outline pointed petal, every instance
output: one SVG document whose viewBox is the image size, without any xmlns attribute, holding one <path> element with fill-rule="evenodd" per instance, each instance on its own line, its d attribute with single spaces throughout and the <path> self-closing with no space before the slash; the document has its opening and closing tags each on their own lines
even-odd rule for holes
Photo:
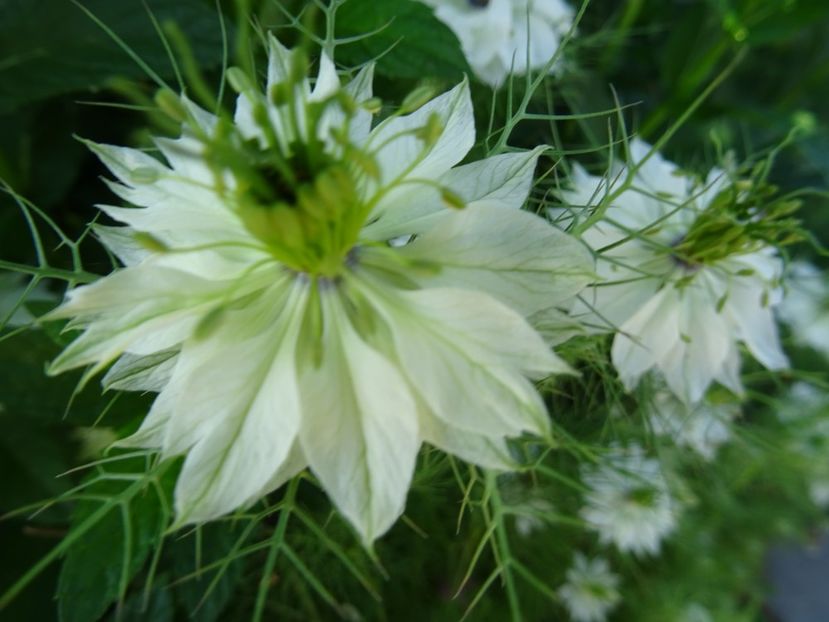
<svg viewBox="0 0 829 622">
<path fill-rule="evenodd" d="M 452 169 L 438 181 L 456 194 L 466 203 L 468 208 L 481 206 L 504 209 L 520 209 L 524 204 L 530 191 L 537 159 L 545 147 L 540 147 L 532 151 L 499 155 Z M 363 234 L 372 239 L 387 240 L 401 235 L 422 233 L 434 227 L 437 221 L 435 215 L 446 213 L 446 206 L 435 188 L 422 188 L 420 192 L 406 197 L 384 212 L 381 218 L 365 227 Z"/>
<path fill-rule="evenodd" d="M 628 391 L 633 390 L 638 383 L 640 377 L 666 355 L 680 339 L 678 324 L 679 309 L 681 302 L 676 289 L 672 285 L 667 285 L 643 305 L 641 309 L 622 325 L 613 342 L 612 351 L 612 360 L 620 378 Z"/>
<path fill-rule="evenodd" d="M 307 286 L 296 286 L 289 297 L 265 295 L 256 304 L 232 314 L 208 339 L 188 343 L 182 351 L 180 368 L 187 375 L 176 379 L 182 385 L 165 438 L 164 455 L 173 455 L 185 451 L 192 442 L 176 487 L 175 496 L 178 524 L 204 521 L 229 512 L 268 492 L 267 487 L 288 457 L 298 433 L 300 422 L 300 401 L 296 365 L 296 347 L 307 295 Z M 209 412 L 209 421 L 204 421 L 204 414 Z"/>
<path fill-rule="evenodd" d="M 393 365 L 360 339 L 354 331 L 338 302 L 325 302 L 326 328 L 323 357 L 318 368 L 308 370 L 302 380 L 303 418 L 300 436 L 303 450 L 312 469 L 335 504 L 368 544 L 386 532 L 403 511 L 420 443 L 415 405 L 405 382 Z"/>
<path fill-rule="evenodd" d="M 145 356 L 125 354 L 112 366 L 102 380 L 102 385 L 108 390 L 139 391 L 146 391 L 161 392 L 169 380 L 176 362 L 177 350 L 168 350 Z"/>
<path fill-rule="evenodd" d="M 381 168 L 383 185 L 396 180 L 402 173 L 409 179 L 420 178 L 433 179 L 444 173 L 460 161 L 474 144 L 474 120 L 468 82 L 464 81 L 453 89 L 432 100 L 411 114 L 386 120 L 371 131 L 367 145 Z M 424 152 L 424 142 L 412 133 L 426 126 L 433 114 L 440 120 L 442 127 L 441 134 L 433 146 Z M 389 199 L 383 203 L 391 206 L 394 202 Z"/>
<path fill-rule="evenodd" d="M 447 453 L 458 457 L 467 462 L 485 468 L 503 471 L 511 471 L 517 469 L 517 464 L 509 454 L 509 450 L 503 438 L 486 436 L 451 426 L 428 412 L 421 412 L 419 421 L 422 436 L 424 441 Z"/>
<path fill-rule="evenodd" d="M 485 294 L 467 290 L 429 289 L 403 293 L 391 298 L 372 300 L 389 327 L 401 368 L 428 408 L 445 423 L 462 430 L 494 437 L 518 435 L 525 431 L 546 435 L 549 427 L 549 420 L 543 403 L 532 384 L 520 372 L 536 377 L 569 372 L 569 367 L 556 357 L 520 315 Z"/>
<path fill-rule="evenodd" d="M 594 277 L 592 255 L 582 243 L 552 226 L 543 219 L 527 212 L 480 206 L 471 207 L 458 211 L 445 211 L 435 222 L 434 228 L 398 250 L 406 257 L 438 264 L 441 270 L 423 279 L 431 285 L 462 287 L 471 287 L 486 292 L 527 315 L 573 299 Z"/>
</svg>

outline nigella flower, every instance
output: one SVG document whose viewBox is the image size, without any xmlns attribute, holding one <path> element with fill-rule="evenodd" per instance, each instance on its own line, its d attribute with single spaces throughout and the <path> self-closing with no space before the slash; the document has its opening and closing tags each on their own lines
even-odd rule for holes
<svg viewBox="0 0 829 622">
<path fill-rule="evenodd" d="M 574 295 L 582 286 L 589 261 L 577 242 L 521 208 L 529 191 L 538 152 L 506 154 L 455 167 L 474 143 L 473 115 L 466 82 L 418 108 L 416 102 L 372 127 L 371 66 L 342 88 L 332 62 L 324 53 L 313 89 L 307 79 L 304 57 L 271 39 L 266 95 L 239 69 L 228 73 L 239 94 L 234 119 L 213 115 L 168 92 L 158 101 L 184 121 L 182 138 L 155 140 L 163 161 L 139 150 L 103 145 L 90 145 L 117 178 L 112 191 L 135 207 L 100 206 L 104 212 L 127 227 L 97 227 L 98 236 L 126 266 L 92 285 L 76 288 L 51 318 L 73 318 L 69 325 L 84 331 L 52 364 L 52 373 L 87 365 L 90 375 L 115 362 L 103 382 L 110 388 L 160 392 L 139 430 L 120 444 L 159 449 L 163 458 L 187 454 L 174 492 L 178 524 L 204 521 L 249 505 L 307 466 L 367 543 L 384 533 L 402 512 L 419 448 L 424 441 L 482 466 L 510 468 L 505 439 L 526 432 L 545 436 L 549 418 L 531 380 L 569 370 L 523 318 Z"/>
<path fill-rule="evenodd" d="M 501 86 L 510 73 L 523 74 L 529 69 L 543 69 L 556 53 L 563 38 L 571 27 L 574 15 L 573 9 L 562 0 L 421 0 L 434 8 L 436 17 L 446 24 L 458 37 L 465 56 L 476 75 L 485 83 L 497 88 Z"/>
<path fill-rule="evenodd" d="M 655 433 L 671 439 L 676 445 L 689 448 L 706 460 L 713 460 L 719 447 L 731 438 L 731 423 L 739 414 L 739 407 L 733 403 L 712 401 L 708 399 L 689 405 L 676 398 L 669 390 L 656 390 L 645 406 L 650 424 Z"/>
<path fill-rule="evenodd" d="M 552 211 L 552 218 L 578 218 L 578 208 L 609 201 L 602 218 L 582 233 L 583 240 L 597 252 L 599 280 L 583 296 L 572 312 L 597 328 L 608 327 L 617 331 L 612 348 L 612 360 L 626 389 L 632 390 L 647 371 L 658 369 L 675 395 L 690 403 L 701 399 L 713 379 L 737 393 L 741 393 L 739 341 L 768 369 L 782 369 L 789 363 L 781 349 L 772 308 L 780 302 L 782 266 L 774 247 L 764 241 L 777 221 L 756 211 L 739 183 L 733 183 L 726 171 L 713 169 L 703 184 L 681 174 L 676 166 L 654 153 L 646 160 L 652 148 L 638 139 L 630 142 L 631 164 L 614 168 L 607 179 L 590 175 L 575 164 L 570 181 L 572 188 L 561 193 L 572 209 Z M 633 184 L 622 186 L 633 169 Z"/>
<path fill-rule="evenodd" d="M 581 516 L 598 534 L 601 542 L 615 545 L 620 551 L 638 554 L 658 554 L 662 540 L 676 528 L 677 509 L 659 462 L 652 458 L 647 458 L 642 448 L 636 445 L 625 447 L 614 447 L 601 464 L 583 469 L 582 479 L 589 490 L 586 494 Z"/>
<path fill-rule="evenodd" d="M 611 571 L 607 560 L 601 558 L 589 559 L 580 553 L 575 553 L 572 566 L 568 570 L 566 574 L 567 582 L 558 589 L 558 593 L 569 612 L 572 619 L 577 622 L 602 622 L 606 619 L 607 615 L 620 601 L 621 597 L 618 591 L 619 577 Z"/>
<path fill-rule="evenodd" d="M 796 261 L 789 266 L 786 292 L 779 309 L 781 319 L 788 324 L 797 343 L 814 349 L 829 358 L 829 284 L 825 275 L 815 266 L 803 261 Z"/>
</svg>

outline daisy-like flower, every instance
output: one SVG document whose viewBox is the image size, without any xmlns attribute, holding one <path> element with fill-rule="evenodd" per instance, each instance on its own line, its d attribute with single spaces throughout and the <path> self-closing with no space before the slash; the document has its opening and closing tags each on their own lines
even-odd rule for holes
<svg viewBox="0 0 829 622">
<path fill-rule="evenodd" d="M 826 275 L 813 265 L 802 261 L 798 261 L 789 266 L 786 293 L 779 308 L 779 314 L 782 320 L 788 324 L 797 343 L 810 347 L 829 358 L 829 283 Z"/>
<path fill-rule="evenodd" d="M 597 532 L 602 543 L 615 545 L 620 551 L 638 554 L 658 554 L 662 540 L 675 529 L 677 517 L 677 510 L 658 460 L 647 458 L 641 447 L 633 445 L 625 448 L 615 447 L 600 465 L 588 467 L 583 470 L 582 479 L 589 490 L 585 496 L 585 505 L 579 514 Z"/>
<path fill-rule="evenodd" d="M 584 241 L 598 253 L 597 271 L 600 278 L 581 298 L 572 312 L 599 329 L 616 329 L 611 358 L 625 387 L 631 391 L 651 368 L 659 370 L 673 392 L 689 404 L 700 400 L 714 379 L 737 394 L 741 393 L 739 341 L 768 369 L 785 368 L 788 363 L 780 345 L 772 308 L 780 302 L 782 265 L 773 247 L 762 241 L 776 221 L 756 213 L 738 184 L 723 170 L 713 169 L 702 184 L 685 175 L 639 139 L 629 143 L 631 162 L 628 166 L 615 166 L 607 178 L 592 176 L 575 164 L 570 181 L 572 188 L 561 193 L 571 208 L 552 210 L 551 217 L 564 220 L 578 218 L 579 208 L 606 202 L 603 218 L 582 232 Z"/>
<path fill-rule="evenodd" d="M 495 88 L 499 87 L 511 73 L 524 74 L 529 69 L 543 69 L 557 51 L 563 38 L 571 27 L 574 15 L 573 9 L 562 0 L 420 0 L 434 8 L 435 16 L 446 24 L 457 36 L 469 64 L 481 81 Z"/>
<path fill-rule="evenodd" d="M 571 618 L 577 622 L 603 622 L 606 618 L 608 613 L 617 605 L 621 598 L 618 591 L 619 579 L 611 570 L 607 561 L 601 558 L 589 559 L 580 553 L 576 553 L 572 565 L 568 570 L 566 576 L 567 582 L 558 589 L 558 593 L 570 613 Z"/>
<path fill-rule="evenodd" d="M 52 318 L 72 318 L 70 326 L 84 331 L 52 364 L 51 373 L 89 365 L 88 376 L 115 362 L 103 381 L 108 388 L 160 392 L 139 430 L 121 445 L 160 449 L 163 458 L 187 454 L 175 490 L 177 525 L 205 521 L 252 503 L 307 466 L 367 544 L 385 532 L 402 512 L 419 447 L 424 441 L 484 467 L 510 468 L 504 439 L 524 433 L 548 434 L 548 415 L 531 379 L 569 370 L 523 318 L 577 294 L 590 261 L 575 241 L 521 208 L 529 191 L 538 152 L 501 155 L 455 167 L 475 142 L 473 116 L 466 82 L 419 107 L 413 104 L 372 127 L 371 66 L 342 88 L 332 61 L 323 53 L 313 89 L 306 75 L 306 60 L 270 38 L 266 95 L 238 69 L 228 75 L 239 94 L 233 119 L 213 115 L 168 92 L 158 100 L 184 123 L 181 138 L 155 140 L 163 161 L 139 150 L 105 145 L 90 145 L 119 181 L 110 183 L 114 192 L 134 207 L 100 206 L 103 211 L 126 227 L 97 227 L 98 236 L 126 266 L 90 285 L 74 289 Z"/>
<path fill-rule="evenodd" d="M 647 404 L 648 418 L 652 428 L 656 434 L 671 438 L 677 445 L 691 449 L 706 460 L 713 460 L 719 447 L 730 439 L 731 435 L 730 423 L 739 415 L 739 407 L 731 403 L 715 403 L 707 399 L 695 404 L 689 405 L 676 398 L 669 390 L 659 390 Z"/>
</svg>

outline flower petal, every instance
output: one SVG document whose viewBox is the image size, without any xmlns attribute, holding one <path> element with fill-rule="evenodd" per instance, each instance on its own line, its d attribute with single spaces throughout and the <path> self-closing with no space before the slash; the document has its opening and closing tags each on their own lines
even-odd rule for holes
<svg viewBox="0 0 829 622">
<path fill-rule="evenodd" d="M 520 209 L 524 204 L 530 191 L 537 159 L 545 147 L 540 147 L 532 151 L 503 154 L 451 169 L 439 179 L 439 183 L 457 194 L 466 204 L 467 208 L 481 206 L 505 209 Z M 363 235 L 371 239 L 384 240 L 403 235 L 421 233 L 435 227 L 435 215 L 442 215 L 447 209 L 436 187 L 422 187 L 420 191 L 398 199 L 396 205 L 385 212 L 382 217 L 364 228 Z"/>
<path fill-rule="evenodd" d="M 306 371 L 301 381 L 303 418 L 300 434 L 302 448 L 312 470 L 336 505 L 369 545 L 389 528 L 403 511 L 420 444 L 415 403 L 404 380 L 390 362 L 370 347 L 354 332 L 339 301 L 331 299 L 339 293 L 322 292 L 326 324 L 323 336 L 323 355 L 318 367 Z"/>
<path fill-rule="evenodd" d="M 295 285 L 286 296 L 264 295 L 255 303 L 244 309 L 228 313 L 227 320 L 207 338 L 186 343 L 173 380 L 182 386 L 165 438 L 164 455 L 174 455 L 190 449 L 176 486 L 175 497 L 178 524 L 201 522 L 231 511 L 268 492 L 266 487 L 286 460 L 294 444 L 300 425 L 300 397 L 296 366 L 296 348 L 307 297 L 307 285 Z"/>
<path fill-rule="evenodd" d="M 395 206 L 401 196 L 421 189 L 419 185 L 412 183 L 400 185 L 400 181 L 423 179 L 434 180 L 460 161 L 474 144 L 474 118 L 468 84 L 465 80 L 450 91 L 442 94 L 408 115 L 387 119 L 372 130 L 364 147 L 370 151 L 381 170 L 381 186 L 393 183 L 399 186 L 387 193 L 376 209 L 378 214 Z M 440 135 L 431 147 L 415 134 L 427 126 L 433 116 L 440 122 L 442 130 Z"/>
<path fill-rule="evenodd" d="M 553 353 L 520 315 L 487 295 L 472 291 L 438 288 L 401 293 L 393 297 L 381 298 L 378 293 L 367 293 L 387 323 L 402 370 L 430 410 L 445 423 L 459 429 L 492 437 L 515 436 L 527 431 L 543 435 L 549 431 L 549 420 L 544 405 L 532 384 L 520 372 L 536 377 L 569 372 L 570 368 Z"/>
<path fill-rule="evenodd" d="M 524 211 L 495 208 L 488 206 L 471 206 L 459 211 L 446 211 L 434 220 L 434 228 L 398 250 L 403 256 L 439 265 L 441 270 L 422 279 L 430 285 L 473 288 L 487 293 L 527 315 L 570 300 L 582 290 L 594 276 L 592 256 L 582 243 L 557 229 L 539 217 Z"/>
<path fill-rule="evenodd" d="M 670 285 L 666 285 L 643 305 L 641 309 L 622 325 L 613 342 L 611 354 L 613 363 L 626 389 L 630 391 L 634 389 L 642 375 L 661 360 L 675 345 L 680 339 L 678 324 L 679 309 L 681 302 L 676 288 Z"/>
</svg>

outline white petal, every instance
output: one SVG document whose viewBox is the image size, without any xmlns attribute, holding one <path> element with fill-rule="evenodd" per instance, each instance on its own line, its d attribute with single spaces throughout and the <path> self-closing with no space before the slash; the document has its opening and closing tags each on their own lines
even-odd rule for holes
<svg viewBox="0 0 829 622">
<path fill-rule="evenodd" d="M 504 154 L 454 168 L 440 178 L 438 183 L 453 191 L 467 204 L 467 208 L 480 206 L 505 209 L 520 209 L 526 201 L 531 188 L 536 162 L 544 147 L 540 147 L 535 150 L 527 152 Z M 435 217 L 447 211 L 437 189 L 423 187 L 417 192 L 398 197 L 395 205 L 385 211 L 379 219 L 364 228 L 363 234 L 370 239 L 386 240 L 400 235 L 421 233 L 437 225 Z"/>
<path fill-rule="evenodd" d="M 125 266 L 133 266 L 140 263 L 152 254 L 149 250 L 136 241 L 135 236 L 135 231 L 128 227 L 116 227 L 100 225 L 96 224 L 92 226 L 93 231 L 102 244 L 110 250 Z"/>
<path fill-rule="evenodd" d="M 371 131 L 372 117 L 371 113 L 362 108 L 362 104 L 372 98 L 372 87 L 374 68 L 374 64 L 369 62 L 357 75 L 352 81 L 345 85 L 344 89 L 354 100 L 358 105 L 358 110 L 350 121 L 349 134 L 351 140 L 354 144 L 361 145 L 366 139 Z"/>
<path fill-rule="evenodd" d="M 422 178 L 433 179 L 443 174 L 460 161 L 474 144 L 474 118 L 468 84 L 465 80 L 453 89 L 433 99 L 411 114 L 386 120 L 371 131 L 367 144 L 381 169 L 382 183 L 387 184 L 403 176 L 410 179 Z M 434 145 L 426 152 L 424 142 L 412 134 L 426 125 L 433 114 L 441 121 L 442 133 Z M 395 203 L 388 197 L 384 204 L 389 207 Z"/>
<path fill-rule="evenodd" d="M 288 457 L 300 426 L 300 400 L 296 366 L 296 346 L 305 305 L 305 294 L 297 288 L 287 300 L 265 295 L 258 303 L 237 312 L 208 338 L 184 345 L 180 369 L 187 369 L 186 377 L 173 379 L 183 385 L 165 439 L 164 455 L 172 455 L 185 451 L 190 440 L 197 439 L 187 456 L 175 490 L 175 498 L 178 524 L 204 521 L 229 512 L 268 492 L 267 487 Z"/>
<path fill-rule="evenodd" d="M 465 461 L 485 468 L 506 471 L 517 469 L 517 463 L 511 457 L 507 446 L 503 438 L 486 436 L 451 426 L 427 412 L 421 412 L 420 420 L 420 430 L 424 441 L 431 444 L 447 453 L 458 457 Z"/>
<path fill-rule="evenodd" d="M 725 318 L 716 311 L 716 300 L 695 281 L 682 292 L 681 296 L 685 299 L 679 310 L 679 330 L 682 337 L 658 364 L 671 390 L 687 403 L 696 403 L 702 398 L 711 381 L 722 367 L 729 352 L 732 336 Z"/>
<path fill-rule="evenodd" d="M 302 400 L 303 418 L 300 433 L 302 448 L 311 468 L 335 504 L 368 544 L 387 531 L 403 511 L 420 443 L 415 403 L 403 378 L 389 362 L 360 339 L 349 324 L 345 311 L 322 293 L 327 325 L 323 337 L 323 354 L 319 367 L 307 371 L 302 379 Z"/>
<path fill-rule="evenodd" d="M 643 305 L 641 309 L 622 325 L 614 339 L 611 353 L 614 366 L 627 390 L 633 390 L 638 383 L 640 377 L 666 355 L 680 339 L 678 324 L 679 308 L 681 303 L 677 290 L 671 285 L 667 285 Z"/>
<path fill-rule="evenodd" d="M 480 206 L 471 206 L 459 211 L 447 210 L 436 219 L 434 228 L 398 250 L 403 255 L 439 265 L 441 270 L 423 279 L 432 285 L 467 287 L 486 292 L 527 315 L 572 299 L 593 279 L 593 263 L 591 254 L 581 242 L 550 225 L 543 219 L 528 212 Z"/>
<path fill-rule="evenodd" d="M 402 293 L 394 297 L 371 299 L 389 327 L 401 368 L 430 410 L 447 424 L 459 429 L 492 437 L 515 436 L 527 431 L 543 435 L 549 431 L 549 421 L 545 407 L 532 384 L 520 372 L 535 377 L 571 371 L 551 351 L 520 315 L 488 296 L 479 292 L 447 289 L 429 289 Z"/>
<path fill-rule="evenodd" d="M 723 312 L 730 320 L 736 333 L 736 337 L 743 341 L 754 357 L 767 368 L 772 370 L 783 369 L 788 366 L 788 360 L 781 347 L 775 319 L 770 306 L 763 301 L 764 287 L 762 283 L 758 284 L 754 279 L 736 277 L 731 281 L 727 300 Z"/>
<path fill-rule="evenodd" d="M 102 380 L 102 384 L 107 390 L 142 391 L 161 392 L 168 382 L 173 369 L 176 363 L 176 350 L 168 350 L 145 356 L 139 356 L 131 354 L 125 354 L 112 366 Z"/>
</svg>

